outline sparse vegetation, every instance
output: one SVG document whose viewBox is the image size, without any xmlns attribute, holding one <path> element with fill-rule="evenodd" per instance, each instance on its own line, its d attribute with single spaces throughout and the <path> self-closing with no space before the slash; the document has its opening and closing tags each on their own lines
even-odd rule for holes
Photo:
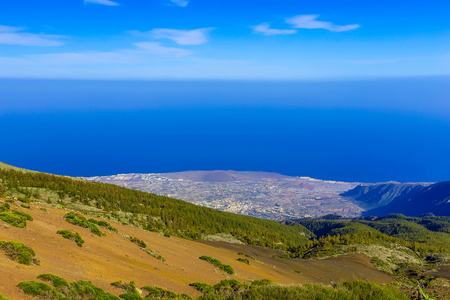
<svg viewBox="0 0 450 300">
<path fill-rule="evenodd" d="M 204 260 L 223 270 L 224 271 L 229 274 L 234 274 L 234 269 L 229 265 L 224 265 L 223 263 L 216 259 L 208 256 L 200 256 L 202 257 L 198 257 L 202 260 Z"/>
<path fill-rule="evenodd" d="M 61 234 L 64 238 L 77 242 L 75 243 L 80 247 L 82 247 L 84 243 L 84 241 L 79 233 L 75 233 L 69 230 L 61 230 L 57 231 L 57 234 Z"/>
<path fill-rule="evenodd" d="M 19 205 L 23 208 L 29 209 L 32 207 L 30 205 L 22 204 Z"/>
<path fill-rule="evenodd" d="M 160 255 L 156 253 L 150 249 L 147 249 L 141 248 L 143 251 L 155 258 L 162 261 L 162 262 L 166 262 L 166 259 Z"/>
<path fill-rule="evenodd" d="M 21 264 L 29 265 L 34 264 L 40 265 L 39 260 L 35 258 L 35 253 L 33 249 L 19 242 L 7 241 L 0 241 L 0 250 L 4 252 L 7 257 Z"/>
</svg>

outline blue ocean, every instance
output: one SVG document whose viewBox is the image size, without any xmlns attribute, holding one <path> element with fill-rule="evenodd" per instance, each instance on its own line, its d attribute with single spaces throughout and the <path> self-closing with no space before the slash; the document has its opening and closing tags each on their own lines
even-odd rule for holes
<svg viewBox="0 0 450 300">
<path fill-rule="evenodd" d="M 450 181 L 450 77 L 379 79 L 346 81 L 310 82 L 149 81 L 84 81 L 0 79 L 0 161 L 29 169 L 74 176 L 86 176 L 146 172 L 169 172 L 191 170 L 243 170 L 275 172 L 296 176 L 307 176 L 322 179 L 365 182 L 394 181 Z"/>
</svg>

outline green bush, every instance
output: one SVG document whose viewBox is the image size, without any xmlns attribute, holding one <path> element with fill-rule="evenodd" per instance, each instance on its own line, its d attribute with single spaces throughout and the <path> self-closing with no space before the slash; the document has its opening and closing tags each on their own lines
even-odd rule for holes
<svg viewBox="0 0 450 300">
<path fill-rule="evenodd" d="M 69 284 L 66 279 L 60 277 L 52 274 L 46 273 L 48 274 L 42 274 L 37 277 L 37 278 L 42 280 L 44 281 L 51 282 L 53 286 L 57 288 L 60 287 L 69 287 Z"/>
<path fill-rule="evenodd" d="M 136 244 L 137 245 L 142 248 L 146 248 L 147 246 L 145 242 L 135 237 L 130 237 L 130 241 Z"/>
<path fill-rule="evenodd" d="M 223 270 L 227 273 L 232 275 L 233 273 L 234 275 L 234 270 L 231 266 L 222 264 L 223 263 L 218 260 L 208 256 L 202 256 L 198 259 L 204 260 Z"/>
<path fill-rule="evenodd" d="M 110 225 L 111 224 L 107 222 L 102 220 L 99 221 L 94 219 L 88 219 L 90 220 L 86 220 L 90 223 L 92 223 L 105 228 L 112 231 L 117 233 L 118 231 L 118 230 Z"/>
<path fill-rule="evenodd" d="M 11 224 L 13 226 L 20 228 L 25 228 L 27 223 L 27 219 L 20 215 L 8 212 L 4 212 L 0 213 L 0 219 L 7 223 Z"/>
<path fill-rule="evenodd" d="M 5 241 L 0 241 L 0 250 L 4 252 L 6 256 L 12 260 L 16 261 L 21 264 L 29 265 L 34 264 L 40 264 L 39 260 L 35 258 L 35 253 L 33 249 L 24 245 L 24 244 L 19 242 Z"/>
<path fill-rule="evenodd" d="M 30 209 L 32 207 L 29 205 L 23 204 L 19 205 L 24 208 Z"/>
<path fill-rule="evenodd" d="M 2 212 L 9 211 L 10 209 L 10 204 L 6 202 L 1 205 L 0 206 L 0 212 Z"/>
<path fill-rule="evenodd" d="M 98 227 L 95 223 L 89 221 L 83 216 L 79 214 L 75 213 L 68 213 L 64 216 L 66 221 L 74 225 L 89 229 L 91 232 L 101 237 L 105 235 Z"/>
<path fill-rule="evenodd" d="M 57 231 L 57 234 L 61 234 L 64 238 L 77 242 L 75 243 L 80 247 L 82 247 L 84 243 L 84 241 L 79 233 L 75 233 L 69 230 L 61 230 Z"/>
<path fill-rule="evenodd" d="M 18 287 L 22 289 L 26 294 L 29 294 L 35 296 L 43 296 L 52 297 L 52 300 L 56 295 L 57 294 L 53 291 L 52 287 L 45 283 L 34 281 L 23 281 L 18 284 Z"/>
<path fill-rule="evenodd" d="M 63 278 L 52 274 L 40 274 L 37 279 L 51 283 L 52 287 L 49 284 L 35 281 L 26 281 L 19 283 L 18 287 L 20 287 L 25 293 L 36 296 L 40 299 L 69 300 L 91 299 L 94 300 L 120 300 L 118 297 L 106 292 L 102 289 L 97 287 L 88 281 L 80 281 L 69 283 Z"/>
<path fill-rule="evenodd" d="M 15 210 L 13 210 L 12 213 L 14 214 L 22 217 L 28 221 L 33 221 L 33 217 L 31 215 L 21 211 Z"/>
<path fill-rule="evenodd" d="M 142 290 L 149 292 L 148 293 L 146 296 L 146 298 L 170 298 L 175 298 L 176 294 L 173 292 L 162 288 L 150 286 L 144 286 L 146 287 L 142 287 Z"/>
</svg>

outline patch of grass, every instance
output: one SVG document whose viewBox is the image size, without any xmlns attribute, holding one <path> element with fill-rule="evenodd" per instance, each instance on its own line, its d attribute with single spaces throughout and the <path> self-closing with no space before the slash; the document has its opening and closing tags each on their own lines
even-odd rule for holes
<svg viewBox="0 0 450 300">
<path fill-rule="evenodd" d="M 47 209 L 45 208 L 40 208 L 41 211 L 43 211 L 47 212 Z"/>
<path fill-rule="evenodd" d="M 79 233 L 75 233 L 69 230 L 61 230 L 57 231 L 57 234 L 61 234 L 64 238 L 77 242 L 75 243 L 80 247 L 82 247 L 84 243 L 84 241 Z"/>
<path fill-rule="evenodd" d="M 35 253 L 33 249 L 19 242 L 5 241 L 0 241 L 0 250 L 4 252 L 7 257 L 21 264 L 29 265 L 34 264 L 40 265 L 39 260 L 35 258 Z"/>
<path fill-rule="evenodd" d="M 146 248 L 147 247 L 146 243 L 142 240 L 139 239 L 135 237 L 130 237 L 130 241 L 142 248 Z"/>
<path fill-rule="evenodd" d="M 32 207 L 29 205 L 23 204 L 19 205 L 24 208 L 30 209 Z"/>
<path fill-rule="evenodd" d="M 238 258 L 237 261 L 242 262 L 248 265 L 250 265 L 250 263 L 249 259 L 245 258 Z"/>
<path fill-rule="evenodd" d="M 294 270 L 295 273 L 297 273 L 301 274 L 303 272 L 300 270 Z"/>
<path fill-rule="evenodd" d="M 225 265 L 217 259 L 207 256 L 204 255 L 204 256 L 199 257 L 199 259 L 204 260 L 223 270 L 227 273 L 232 275 L 233 273 L 234 275 L 234 269 L 229 265 Z"/>
</svg>

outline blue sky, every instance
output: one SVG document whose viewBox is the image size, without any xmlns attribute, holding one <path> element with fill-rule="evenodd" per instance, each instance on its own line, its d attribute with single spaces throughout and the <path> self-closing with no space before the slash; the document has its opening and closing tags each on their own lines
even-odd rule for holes
<svg viewBox="0 0 450 300">
<path fill-rule="evenodd" d="M 273 79 L 277 80 L 370 78 L 375 77 L 450 75 L 450 1 L 378 1 L 360 0 L 356 1 L 250 0 L 84 0 L 16 0 L 0 2 L 0 77 L 8 78 L 141 79 Z"/>
</svg>

